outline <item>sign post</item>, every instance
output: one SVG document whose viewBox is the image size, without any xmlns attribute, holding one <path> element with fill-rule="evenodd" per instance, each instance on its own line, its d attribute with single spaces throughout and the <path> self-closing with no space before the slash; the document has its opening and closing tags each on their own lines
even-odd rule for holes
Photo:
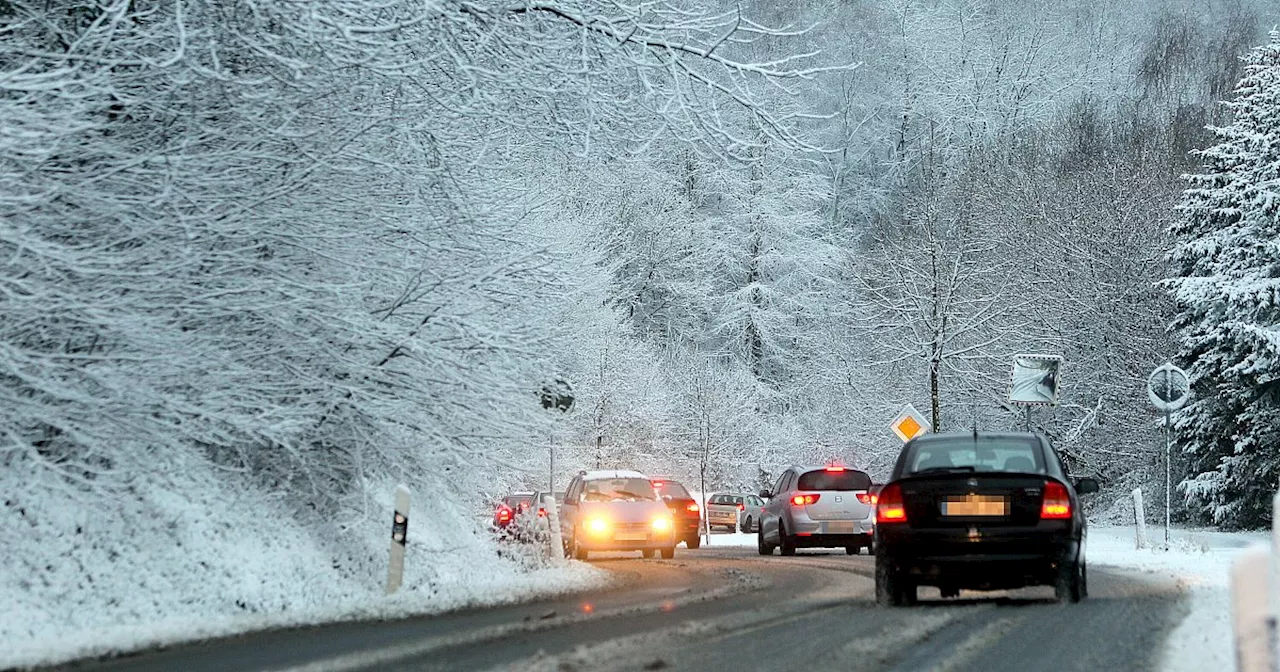
<svg viewBox="0 0 1280 672">
<path fill-rule="evenodd" d="M 1171 471 L 1170 467 L 1171 453 L 1171 412 L 1179 409 L 1188 401 L 1190 394 L 1189 378 L 1185 371 L 1170 363 L 1166 363 L 1154 369 L 1148 379 L 1147 391 L 1149 399 L 1156 409 L 1164 412 L 1163 430 L 1164 434 L 1166 495 L 1165 500 L 1165 545 L 1168 549 L 1171 506 Z"/>
<path fill-rule="evenodd" d="M 925 418 L 916 410 L 912 404 L 907 403 L 891 423 L 890 428 L 904 443 L 928 431 Z"/>
<path fill-rule="evenodd" d="M 1009 395 L 1010 404 L 1023 406 L 1025 410 L 1025 430 L 1031 432 L 1031 409 L 1035 406 L 1057 406 L 1060 383 L 1060 370 L 1063 359 L 1061 355 L 1029 354 L 1019 354 L 1014 357 Z"/>
<path fill-rule="evenodd" d="M 572 408 L 575 400 L 572 385 L 561 377 L 551 381 L 545 382 L 539 390 L 540 402 L 544 409 L 555 410 L 567 414 Z M 555 476 L 554 444 L 555 438 L 552 432 L 549 443 L 549 474 L 548 489 L 554 496 L 555 490 L 554 480 Z"/>
<path fill-rule="evenodd" d="M 398 485 L 395 490 L 395 507 L 391 540 L 389 573 L 386 591 L 388 595 L 395 593 L 401 585 L 404 565 L 405 547 L 407 540 L 407 528 L 409 509 L 409 500 L 410 492 L 405 485 Z"/>
</svg>

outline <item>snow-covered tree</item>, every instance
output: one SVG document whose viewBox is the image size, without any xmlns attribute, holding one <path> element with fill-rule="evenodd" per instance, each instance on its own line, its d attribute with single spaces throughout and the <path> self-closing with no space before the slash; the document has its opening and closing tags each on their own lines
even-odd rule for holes
<svg viewBox="0 0 1280 672">
<path fill-rule="evenodd" d="M 1245 73 L 1229 106 L 1234 118 L 1230 124 L 1213 130 L 1219 143 L 1199 153 L 1206 165 L 1203 173 L 1192 176 L 1179 209 L 1184 217 L 1172 228 L 1180 240 L 1172 255 L 1178 274 L 1167 283 L 1179 305 L 1175 323 L 1181 341 L 1180 356 L 1193 380 L 1193 400 L 1178 416 L 1175 426 L 1180 446 L 1191 456 L 1191 476 L 1180 485 L 1190 502 L 1209 514 L 1214 522 L 1231 527 L 1257 527 L 1270 522 L 1270 500 L 1280 478 L 1280 324 L 1280 33 L 1273 32 L 1269 43 L 1253 50 L 1245 57 Z"/>
</svg>

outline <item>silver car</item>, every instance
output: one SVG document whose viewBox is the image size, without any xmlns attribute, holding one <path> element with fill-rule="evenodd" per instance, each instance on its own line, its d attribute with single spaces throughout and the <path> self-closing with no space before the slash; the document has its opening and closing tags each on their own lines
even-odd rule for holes
<svg viewBox="0 0 1280 672">
<path fill-rule="evenodd" d="M 776 547 L 783 555 L 793 555 L 797 548 L 826 547 L 843 547 L 849 555 L 857 554 L 861 548 L 870 549 L 873 540 L 875 503 L 870 477 L 864 472 L 839 466 L 819 466 L 815 467 L 792 467 L 784 471 L 771 490 L 762 492 L 761 496 L 769 500 L 765 506 L 758 532 L 758 550 L 761 555 L 771 555 Z"/>
<path fill-rule="evenodd" d="M 576 559 L 586 560 L 590 551 L 639 551 L 648 558 L 659 552 L 664 559 L 673 558 L 676 542 L 675 523 L 666 503 L 657 494 L 648 476 L 631 470 L 582 471 L 570 481 L 560 513 L 561 532 L 566 554 Z"/>
<path fill-rule="evenodd" d="M 710 529 L 722 528 L 730 532 L 737 530 L 746 533 L 756 531 L 764 503 L 762 499 L 755 495 L 744 493 L 720 493 L 710 497 L 707 501 L 707 524 Z"/>
</svg>

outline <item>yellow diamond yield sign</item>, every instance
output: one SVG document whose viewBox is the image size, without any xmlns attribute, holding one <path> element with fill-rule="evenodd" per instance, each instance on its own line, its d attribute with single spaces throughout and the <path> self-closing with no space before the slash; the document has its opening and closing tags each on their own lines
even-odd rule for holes
<svg viewBox="0 0 1280 672">
<path fill-rule="evenodd" d="M 898 415 L 891 424 L 891 429 L 902 441 L 906 442 L 927 431 L 924 418 L 911 404 L 907 404 Z"/>
</svg>

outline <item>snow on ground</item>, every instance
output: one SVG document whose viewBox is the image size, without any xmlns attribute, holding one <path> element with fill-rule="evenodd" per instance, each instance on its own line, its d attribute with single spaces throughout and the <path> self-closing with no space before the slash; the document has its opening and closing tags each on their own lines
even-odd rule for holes
<svg viewBox="0 0 1280 672">
<path fill-rule="evenodd" d="M 178 475 L 173 483 L 135 482 L 128 490 L 52 497 L 25 485 L 22 475 L 0 474 L 6 494 L 0 518 L 0 609 L 0 669 L 53 663 L 257 630 L 355 619 L 399 617 L 506 602 L 603 586 L 610 575 L 583 563 L 551 561 L 527 550 L 503 554 L 466 509 L 444 497 L 417 497 L 411 517 L 403 589 L 393 597 L 384 596 L 389 548 L 392 483 L 367 486 L 367 510 L 338 521 L 318 516 L 306 521 L 284 506 L 279 497 L 187 464 L 170 472 Z"/>
<path fill-rule="evenodd" d="M 1235 670 L 1228 587 L 1230 566 L 1239 553 L 1253 544 L 1268 542 L 1267 533 L 1228 533 L 1209 530 L 1173 530 L 1170 539 L 1169 550 L 1151 549 L 1136 550 L 1133 527 L 1091 527 L 1089 532 L 1088 555 L 1090 564 L 1115 566 L 1168 574 L 1177 578 L 1189 590 L 1190 612 L 1169 636 L 1159 669 L 1173 672 L 1209 670 Z M 1150 542 L 1163 545 L 1163 528 L 1151 527 L 1148 531 Z"/>
</svg>

